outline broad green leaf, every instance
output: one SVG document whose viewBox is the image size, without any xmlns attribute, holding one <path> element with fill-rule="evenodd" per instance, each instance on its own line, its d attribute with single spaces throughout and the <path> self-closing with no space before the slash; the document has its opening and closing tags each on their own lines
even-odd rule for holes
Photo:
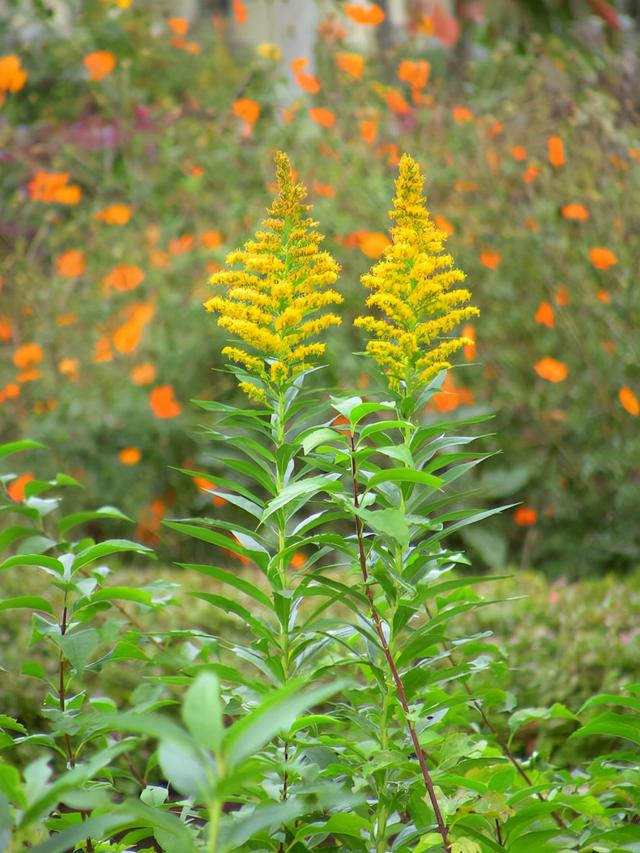
<svg viewBox="0 0 640 853">
<path fill-rule="evenodd" d="M 384 537 L 388 537 L 404 549 L 408 547 L 410 539 L 410 533 L 403 510 L 390 508 L 388 509 L 376 510 L 372 511 L 361 509 L 356 510 L 357 515 L 361 518 L 370 529 Z"/>
<path fill-rule="evenodd" d="M 44 598 L 37 596 L 19 596 L 16 597 L 0 600 L 0 611 L 14 609 L 25 609 L 38 610 L 52 614 L 54 611 L 50 603 Z"/>
<path fill-rule="evenodd" d="M 74 572 L 87 565 L 95 561 L 111 555 L 115 553 L 128 552 L 143 554 L 150 557 L 153 553 L 152 549 L 139 543 L 130 540 L 112 539 L 90 546 L 79 553 L 75 558 L 72 565 L 72 571 Z"/>
<path fill-rule="evenodd" d="M 16 453 L 31 449 L 39 449 L 46 448 L 46 445 L 39 442 L 31 440 L 22 440 L 0 444 L 0 458 L 4 458 Z"/>
<path fill-rule="evenodd" d="M 186 692 L 182 708 L 182 717 L 189 731 L 199 745 L 216 753 L 219 751 L 224 734 L 224 728 L 218 678 L 210 672 L 201 672 Z"/>
<path fill-rule="evenodd" d="M 172 740 L 160 740 L 158 748 L 158 761 L 165 777 L 179 792 L 187 796 L 206 799 L 210 797 L 213 789 L 215 780 L 212 762 L 190 745 Z"/>
<path fill-rule="evenodd" d="M 51 570 L 60 575 L 64 575 L 64 566 L 62 562 L 55 558 L 40 554 L 25 554 L 11 557 L 0 563 L 0 570 L 6 569 L 18 566 L 35 566 Z"/>
<path fill-rule="evenodd" d="M 612 712 L 608 712 L 597 717 L 586 724 L 573 733 L 571 737 L 583 737 L 593 735 L 601 735 L 629 740 L 640 745 L 640 721 L 636 715 L 625 715 Z"/>
<path fill-rule="evenodd" d="M 408 468 L 399 469 L 395 468 L 393 469 L 384 469 L 373 475 L 368 481 L 367 488 L 372 488 L 382 483 L 390 482 L 420 484 L 429 486 L 433 488 L 439 488 L 444 481 L 440 478 L 423 472 Z"/>
<path fill-rule="evenodd" d="M 130 518 L 116 508 L 109 506 L 104 506 L 95 511 L 77 512 L 63 517 L 58 523 L 58 530 L 60 535 L 64 534 L 77 525 L 90 521 L 104 519 L 115 519 L 130 522 Z"/>
<path fill-rule="evenodd" d="M 306 434 L 302 440 L 303 452 L 307 455 L 318 446 L 325 444 L 329 444 L 336 442 L 344 443 L 345 437 L 339 431 L 326 427 L 316 429 L 311 432 Z"/>
<path fill-rule="evenodd" d="M 309 477 L 302 480 L 288 484 L 267 505 L 263 514 L 263 522 L 267 520 L 271 515 L 283 507 L 304 497 L 309 498 L 320 492 L 334 492 L 340 490 L 340 484 L 335 481 L 338 475 L 329 474 L 321 476 Z"/>
</svg>

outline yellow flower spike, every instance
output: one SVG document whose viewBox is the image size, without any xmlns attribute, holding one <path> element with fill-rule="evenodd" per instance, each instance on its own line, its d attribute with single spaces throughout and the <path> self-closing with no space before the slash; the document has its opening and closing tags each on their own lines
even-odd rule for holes
<svg viewBox="0 0 640 853">
<path fill-rule="evenodd" d="M 430 219 L 423 193 L 424 178 L 418 165 L 409 155 L 404 154 L 400 161 L 393 208 L 389 215 L 395 223 L 391 230 L 392 243 L 384 250 L 381 258 L 361 280 L 363 285 L 372 292 L 367 301 L 368 307 L 377 309 L 381 317 L 363 316 L 355 319 L 355 325 L 369 332 L 373 338 L 367 342 L 367 351 L 386 373 L 391 388 L 408 396 L 417 383 L 426 384 L 442 370 L 451 366 L 447 358 L 469 342 L 465 337 L 442 338 L 459 324 L 480 313 L 477 308 L 465 304 L 472 296 L 467 289 L 453 287 L 465 279 L 464 272 L 454 268 L 452 256 L 443 252 L 443 245 L 447 235 L 436 228 Z"/>
<path fill-rule="evenodd" d="M 321 309 L 342 303 L 342 296 L 331 288 L 338 276 L 340 267 L 329 253 L 319 249 L 323 237 L 315 228 L 318 224 L 306 215 L 311 206 L 303 203 L 307 193 L 305 186 L 295 181 L 287 154 L 278 151 L 275 158 L 278 194 L 254 239 L 246 242 L 242 249 L 231 252 L 226 259 L 227 267 L 237 265 L 241 269 L 225 269 L 214 274 L 209 282 L 224 289 L 205 303 L 206 309 L 218 314 L 218 324 L 233 335 L 236 345 L 226 347 L 221 351 L 229 360 L 241 366 L 253 381 L 242 381 L 239 386 L 254 400 L 266 402 L 269 395 L 276 399 L 290 383 L 324 353 L 325 344 L 309 340 L 331 326 L 340 324 L 341 318 L 332 313 L 318 314 Z"/>
</svg>

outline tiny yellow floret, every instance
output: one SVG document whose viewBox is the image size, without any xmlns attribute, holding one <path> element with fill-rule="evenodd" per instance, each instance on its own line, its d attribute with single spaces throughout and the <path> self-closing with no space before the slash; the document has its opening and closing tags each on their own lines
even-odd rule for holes
<svg viewBox="0 0 640 853">
<path fill-rule="evenodd" d="M 225 269 L 212 275 L 211 283 L 225 289 L 205 303 L 206 309 L 218 314 L 218 324 L 233 336 L 236 344 L 223 348 L 222 353 L 246 372 L 239 386 L 254 400 L 266 401 L 270 397 L 278 397 L 287 386 L 325 352 L 325 343 L 310 341 L 330 326 L 339 324 L 342 320 L 333 313 L 318 313 L 321 309 L 342 303 L 342 296 L 330 287 L 338 278 L 339 266 L 329 253 L 319 249 L 323 237 L 315 228 L 317 223 L 306 216 L 310 206 L 302 202 L 308 192 L 302 183 L 295 182 L 288 156 L 279 151 L 275 157 L 278 194 L 254 239 L 246 242 L 242 249 L 229 253 L 225 263 L 231 267 L 237 265 L 240 269 Z"/>
<path fill-rule="evenodd" d="M 361 280 L 363 285 L 372 292 L 365 304 L 377 310 L 378 316 L 363 316 L 356 319 L 354 324 L 373 335 L 367 344 L 367 351 L 386 373 L 391 388 L 408 395 L 417 384 L 426 384 L 442 370 L 450 367 L 449 357 L 470 341 L 464 337 L 445 337 L 460 323 L 479 314 L 478 309 L 466 304 L 472 296 L 467 289 L 453 287 L 465 279 L 464 273 L 453 267 L 453 258 L 442 250 L 447 235 L 436 227 L 430 219 L 423 193 L 424 178 L 418 165 L 409 155 L 404 154 L 400 161 L 393 208 L 389 215 L 395 223 L 391 230 L 392 243 L 384 250 L 381 258 Z"/>
</svg>

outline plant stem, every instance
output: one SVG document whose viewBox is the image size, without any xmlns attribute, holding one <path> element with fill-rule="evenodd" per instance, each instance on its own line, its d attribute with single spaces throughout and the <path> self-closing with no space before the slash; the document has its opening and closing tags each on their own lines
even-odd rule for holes
<svg viewBox="0 0 640 853">
<path fill-rule="evenodd" d="M 355 521 L 360 567 L 375 629 L 390 671 L 404 715 L 405 723 L 413 744 L 429 799 L 433 809 L 438 829 L 443 841 L 444 850 L 449 853 L 451 849 L 448 839 L 448 830 L 443 818 L 435 792 L 434 786 L 414 724 L 410 718 L 410 710 L 401 677 L 388 644 L 369 578 L 364 544 L 363 527 L 360 517 L 356 515 Z M 351 460 L 354 508 L 358 509 L 360 505 L 357 478 L 356 450 L 353 434 L 350 434 Z"/>
</svg>

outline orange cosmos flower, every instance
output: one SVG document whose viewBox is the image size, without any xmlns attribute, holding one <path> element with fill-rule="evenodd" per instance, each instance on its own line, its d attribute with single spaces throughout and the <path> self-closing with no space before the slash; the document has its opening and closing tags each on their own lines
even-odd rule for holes
<svg viewBox="0 0 640 853">
<path fill-rule="evenodd" d="M 454 106 L 452 109 L 452 116 L 454 120 L 458 123 L 469 122 L 473 120 L 474 116 L 473 112 L 469 108 L 465 106 Z"/>
<path fill-rule="evenodd" d="M 312 182 L 312 191 L 317 195 L 328 197 L 332 197 L 336 195 L 336 190 L 331 186 L 320 182 L 314 179 Z"/>
<path fill-rule="evenodd" d="M 62 204 L 75 205 L 80 201 L 82 193 L 81 188 L 77 185 L 68 185 L 69 173 L 49 173 L 38 170 L 28 184 L 27 189 L 31 199 L 36 202 L 51 203 L 57 202 Z"/>
<path fill-rule="evenodd" d="M 619 390 L 618 397 L 621 404 L 628 413 L 634 416 L 638 416 L 640 413 L 640 402 L 637 397 L 628 386 L 624 386 Z"/>
<path fill-rule="evenodd" d="M 108 51 L 96 51 L 88 54 L 84 57 L 83 62 L 85 67 L 89 73 L 89 79 L 93 81 L 97 81 L 103 78 L 109 74 L 114 70 L 116 64 L 116 60 L 113 54 Z"/>
<path fill-rule="evenodd" d="M 523 527 L 535 525 L 537 521 L 537 513 L 535 509 L 525 506 L 519 506 L 514 513 L 514 520 L 517 525 Z"/>
<path fill-rule="evenodd" d="M 24 369 L 42 361 L 44 356 L 42 348 L 38 343 L 28 343 L 18 348 L 13 355 L 13 362 L 16 367 L 20 369 Z"/>
<path fill-rule="evenodd" d="M 331 128 L 335 125 L 336 119 L 335 113 L 328 109 L 319 107 L 309 109 L 309 115 L 316 123 L 323 127 Z"/>
<path fill-rule="evenodd" d="M 192 250 L 194 242 L 194 235 L 186 234 L 170 240 L 167 247 L 169 255 L 174 256 L 184 254 Z"/>
<path fill-rule="evenodd" d="M 113 204 L 102 210 L 96 214 L 96 219 L 112 225 L 124 225 L 128 223 L 132 214 L 132 210 L 128 205 L 122 204 Z"/>
<path fill-rule="evenodd" d="M 141 460 L 141 453 L 139 449 L 135 447 L 130 447 L 128 448 L 123 448 L 118 455 L 121 464 L 130 466 L 135 465 Z"/>
<path fill-rule="evenodd" d="M 0 341 L 10 341 L 13 337 L 13 325 L 10 317 L 6 315 L 2 315 L 0 318 Z"/>
<path fill-rule="evenodd" d="M 27 74 L 21 67 L 20 58 L 14 55 L 10 54 L 0 58 L 0 108 L 3 104 L 7 93 L 9 92 L 14 93 L 22 89 L 25 84 L 27 78 Z"/>
<path fill-rule="evenodd" d="M 541 302 L 536 311 L 534 316 L 535 322 L 550 328 L 554 328 L 554 311 L 552 306 L 547 302 Z"/>
<path fill-rule="evenodd" d="M 212 231 L 203 232 L 200 236 L 200 242 L 206 249 L 214 249 L 221 245 L 222 241 L 222 234 L 218 231 Z"/>
<path fill-rule="evenodd" d="M 339 68 L 350 76 L 356 79 L 362 78 L 364 71 L 364 57 L 354 53 L 341 52 L 336 54 L 335 59 L 336 64 Z"/>
<path fill-rule="evenodd" d="M 176 36 L 183 36 L 187 34 L 189 27 L 189 22 L 186 18 L 178 17 L 171 17 L 167 22 L 169 27 Z"/>
<path fill-rule="evenodd" d="M 162 385 L 153 389 L 149 397 L 149 403 L 155 417 L 159 419 L 171 419 L 181 414 L 181 407 L 174 397 L 174 392 L 171 385 Z"/>
<path fill-rule="evenodd" d="M 548 137 L 547 145 L 548 151 L 548 158 L 551 165 L 555 168 L 561 167 L 566 163 L 563 140 L 557 136 Z"/>
<path fill-rule="evenodd" d="M 540 167 L 534 164 L 529 164 L 526 169 L 523 173 L 522 177 L 524 184 L 531 184 L 540 173 Z"/>
<path fill-rule="evenodd" d="M 441 214 L 436 214 L 434 217 L 434 222 L 438 230 L 439 230 L 448 235 L 454 234 L 454 227 L 450 221 L 446 217 Z"/>
<path fill-rule="evenodd" d="M 448 371 L 445 377 L 441 390 L 435 393 L 431 399 L 431 406 L 441 413 L 444 413 L 456 410 L 461 405 L 473 404 L 474 400 L 473 394 L 466 387 L 462 386 L 458 387 L 454 381 L 450 371 Z"/>
<path fill-rule="evenodd" d="M 260 105 L 254 100 L 247 98 L 240 98 L 235 101 L 232 108 L 233 114 L 250 125 L 255 124 L 260 114 Z"/>
<path fill-rule="evenodd" d="M 378 124 L 377 120 L 370 119 L 368 120 L 363 120 L 359 125 L 359 130 L 363 140 L 370 145 L 374 144 L 377 138 L 378 128 Z"/>
<path fill-rule="evenodd" d="M 85 270 L 85 256 L 83 252 L 79 250 L 69 250 L 56 258 L 56 262 L 58 274 L 64 277 L 76 277 L 82 275 Z"/>
<path fill-rule="evenodd" d="M 615 254 L 609 249 L 605 247 L 592 247 L 588 253 L 589 259 L 595 268 L 601 270 L 605 270 L 617 264 L 618 260 Z"/>
<path fill-rule="evenodd" d="M 598 289 L 596 296 L 599 301 L 604 304 L 610 303 L 611 299 L 610 295 L 607 291 L 603 289 Z"/>
<path fill-rule="evenodd" d="M 470 324 L 466 324 L 462 330 L 462 337 L 468 339 L 471 343 L 466 343 L 463 348 L 465 361 L 473 361 L 476 357 L 476 344 L 477 340 L 475 327 Z"/>
<path fill-rule="evenodd" d="M 232 8 L 234 16 L 238 24 L 242 25 L 246 23 L 248 18 L 248 12 L 243 0 L 232 0 Z"/>
<path fill-rule="evenodd" d="M 8 495 L 15 503 L 21 503 L 25 497 L 25 488 L 29 482 L 35 480 L 35 475 L 28 473 L 26 473 L 13 480 L 7 488 Z"/>
<path fill-rule="evenodd" d="M 294 570 L 299 570 L 303 568 L 306 562 L 306 558 L 305 554 L 301 551 L 296 551 L 293 555 L 290 562 L 290 567 Z"/>
<path fill-rule="evenodd" d="M 564 381 L 568 375 L 568 368 L 564 363 L 551 357 L 546 356 L 539 360 L 534 366 L 535 371 L 541 378 L 554 383 L 558 383 Z"/>
<path fill-rule="evenodd" d="M 518 161 L 525 161 L 528 155 L 525 147 L 521 146 L 513 146 L 511 149 L 511 156 Z"/>
<path fill-rule="evenodd" d="M 411 108 L 401 92 L 395 89 L 388 89 L 384 96 L 388 106 L 394 113 L 402 114 L 410 112 Z"/>
<path fill-rule="evenodd" d="M 589 219 L 589 212 L 585 206 L 579 203 L 571 203 L 563 206 L 561 209 L 562 216 L 567 219 L 577 221 L 585 221 Z"/>
<path fill-rule="evenodd" d="M 360 250 L 368 257 L 372 259 L 376 259 L 380 257 L 385 249 L 390 245 L 390 241 L 386 234 L 379 232 L 365 232 L 361 237 L 359 243 Z"/>
<path fill-rule="evenodd" d="M 500 252 L 490 250 L 484 247 L 481 252 L 480 260 L 481 264 L 490 269 L 496 269 L 500 263 L 502 257 Z"/>
<path fill-rule="evenodd" d="M 422 89 L 427 85 L 430 73 L 430 66 L 429 62 L 425 60 L 415 61 L 403 59 L 398 66 L 397 73 L 398 79 L 409 84 L 416 89 Z"/>
<path fill-rule="evenodd" d="M 144 279 L 144 273 L 139 267 L 132 265 L 123 264 L 115 266 L 108 275 L 104 277 L 103 283 L 106 288 L 121 292 L 128 291 L 137 288 Z"/>
<path fill-rule="evenodd" d="M 315 75 L 310 74 L 305 71 L 309 61 L 307 58 L 301 57 L 290 62 L 290 67 L 293 72 L 297 82 L 303 90 L 311 94 L 315 94 L 319 92 L 320 88 L 320 83 L 318 79 Z"/>
<path fill-rule="evenodd" d="M 150 384 L 155 380 L 156 374 L 156 368 L 152 363 L 146 362 L 132 368 L 130 375 L 131 380 L 134 385 L 142 386 Z"/>
<path fill-rule="evenodd" d="M 383 22 L 385 17 L 384 11 L 378 4 L 374 3 L 363 5 L 348 3 L 344 7 L 345 14 L 353 21 L 358 24 L 376 26 Z"/>
<path fill-rule="evenodd" d="M 71 381 L 77 381 L 79 378 L 79 364 L 77 359 L 69 358 L 63 358 L 58 364 L 58 369 L 61 374 Z"/>
<path fill-rule="evenodd" d="M 104 363 L 112 361 L 113 357 L 110 341 L 108 337 L 104 336 L 99 339 L 96 342 L 94 357 L 95 362 L 100 363 Z"/>
<path fill-rule="evenodd" d="M 140 342 L 142 334 L 146 326 L 155 314 L 155 307 L 152 303 L 142 302 L 133 305 L 128 308 L 125 313 L 126 319 L 124 323 L 117 328 L 113 335 L 113 344 L 116 350 L 122 354 L 129 354 L 134 352 L 137 348 Z"/>
<path fill-rule="evenodd" d="M 556 292 L 555 297 L 555 301 L 558 306 L 565 306 L 569 305 L 570 300 L 569 293 L 568 289 L 564 286 L 560 286 Z"/>
</svg>

